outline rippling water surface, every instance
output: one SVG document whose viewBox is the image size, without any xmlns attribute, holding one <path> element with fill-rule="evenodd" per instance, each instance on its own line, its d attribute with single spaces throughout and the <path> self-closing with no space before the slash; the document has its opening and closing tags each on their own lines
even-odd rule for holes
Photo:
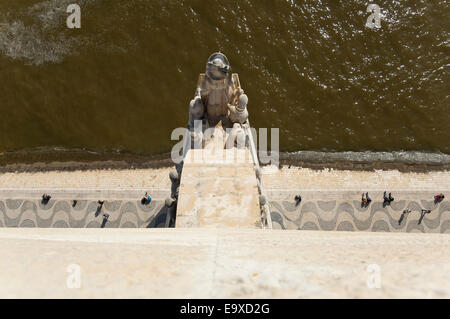
<svg viewBox="0 0 450 319">
<path fill-rule="evenodd" d="M 193 96 L 198 74 L 204 70 L 206 60 L 211 52 L 220 51 L 227 55 L 249 98 L 250 119 L 254 127 L 280 127 L 280 150 L 286 152 L 309 151 L 313 154 L 356 152 L 398 154 L 405 151 L 427 153 L 435 159 L 450 153 L 449 78 L 450 54 L 450 2 L 443 0 L 372 1 L 381 7 L 381 29 L 365 28 L 367 1 L 307 0 L 303 1 L 231 0 L 185 1 L 155 0 L 52 0 L 46 1 L 0 0 L 0 152 L 29 152 L 42 149 L 58 151 L 76 149 L 98 152 L 124 152 L 134 154 L 156 154 L 169 152 L 175 142 L 170 140 L 172 129 L 187 124 L 187 104 Z M 66 9 L 69 3 L 78 3 L 82 10 L 82 27 L 78 31 L 66 28 Z"/>
</svg>

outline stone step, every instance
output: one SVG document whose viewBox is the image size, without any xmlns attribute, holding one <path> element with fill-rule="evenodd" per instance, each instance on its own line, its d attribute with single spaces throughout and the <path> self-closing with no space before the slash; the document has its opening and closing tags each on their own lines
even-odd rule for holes
<svg viewBox="0 0 450 319">
<path fill-rule="evenodd" d="M 228 227 L 249 228 L 260 227 L 261 223 L 259 200 L 256 177 L 250 153 L 247 149 L 239 150 L 234 149 L 224 150 L 196 150 L 188 150 L 184 163 L 177 208 L 176 227 Z M 241 158 L 246 160 L 241 161 L 235 160 L 233 156 L 226 156 L 236 154 Z M 199 158 L 203 159 L 201 163 L 197 162 Z"/>
</svg>

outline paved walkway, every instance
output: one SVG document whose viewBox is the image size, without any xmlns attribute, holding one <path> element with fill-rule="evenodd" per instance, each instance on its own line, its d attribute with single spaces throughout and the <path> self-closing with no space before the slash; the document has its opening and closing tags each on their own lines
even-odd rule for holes
<svg viewBox="0 0 450 319">
<path fill-rule="evenodd" d="M 0 298 L 450 298 L 450 236 L 438 234 L 368 233 L 257 230 L 205 229 L 107 229 L 102 231 L 91 229 L 14 229 L 2 228 L 0 232 Z M 67 283 L 76 287 L 78 273 L 80 288 L 67 288 Z"/>
<path fill-rule="evenodd" d="M 267 193 L 270 200 L 271 215 L 274 229 L 360 231 L 413 232 L 436 233 L 450 233 L 450 202 L 446 199 L 440 203 L 433 203 L 433 191 L 392 191 L 395 201 L 385 207 L 380 199 L 384 196 L 382 191 L 369 191 L 373 201 L 368 207 L 361 207 L 361 193 L 357 191 L 324 191 L 298 190 L 297 192 L 269 189 Z M 140 201 L 146 190 L 134 189 L 130 190 L 48 189 L 42 190 L 28 189 L 0 189 L 0 227 L 73 227 L 77 228 L 104 227 L 108 228 L 153 227 L 165 227 L 167 213 L 163 200 L 170 195 L 170 191 L 162 189 L 150 192 L 153 200 L 150 205 L 142 205 Z M 41 203 L 41 196 L 44 191 L 51 194 L 52 198 L 46 206 Z M 294 197 L 298 194 L 302 195 L 302 202 L 296 207 Z M 424 215 L 421 221 L 421 209 L 429 209 L 432 213 Z M 105 200 L 104 206 L 98 212 L 98 199 Z M 411 213 L 402 217 L 403 210 L 407 208 L 412 209 Z M 108 220 L 104 221 L 103 213 L 109 214 Z M 77 204 L 73 207 L 73 199 L 77 199 Z M 211 201 L 216 200 L 212 196 Z"/>
<path fill-rule="evenodd" d="M 77 200 L 75 207 L 72 200 L 60 199 L 52 199 L 45 205 L 38 199 L 26 198 L 28 199 L 10 199 L 0 200 L 0 227 L 28 227 L 51 228 L 143 228 L 164 227 L 166 222 L 167 210 L 162 200 L 155 199 L 145 206 L 138 200 L 105 200 L 103 206 L 100 206 L 97 200 L 89 200 L 76 198 Z"/>
<path fill-rule="evenodd" d="M 430 191 L 392 191 L 395 200 L 389 205 L 383 205 L 383 191 L 370 191 L 369 194 L 373 201 L 366 207 L 361 206 L 361 192 L 355 191 L 322 191 L 300 190 L 296 192 L 288 191 L 270 190 L 269 194 L 272 220 L 274 229 L 322 230 L 353 231 L 415 232 L 432 233 L 450 233 L 450 202 L 446 199 L 440 203 L 434 203 L 433 198 L 434 193 Z M 298 193 L 303 197 L 301 202 L 297 207 L 294 198 Z M 431 213 L 427 214 L 421 219 L 422 209 L 431 210 Z M 402 214 L 408 207 L 412 212 L 408 214 Z"/>
</svg>

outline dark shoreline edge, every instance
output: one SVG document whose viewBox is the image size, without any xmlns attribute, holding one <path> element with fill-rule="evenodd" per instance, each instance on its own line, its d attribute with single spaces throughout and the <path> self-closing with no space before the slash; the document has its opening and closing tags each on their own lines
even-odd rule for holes
<svg viewBox="0 0 450 319">
<path fill-rule="evenodd" d="M 0 173 L 15 172 L 34 172 L 57 171 L 95 170 L 106 169 L 125 169 L 164 168 L 174 166 L 169 153 L 147 156 L 143 156 L 126 153 L 99 153 L 80 151 L 66 151 L 62 152 L 53 152 L 49 153 L 45 152 L 23 153 L 16 152 L 14 153 L 6 153 L 0 154 Z"/>
<path fill-rule="evenodd" d="M 23 172 L 70 171 L 82 170 L 80 171 L 110 169 L 120 170 L 131 169 L 149 169 L 166 168 L 175 167 L 170 157 L 170 153 L 166 153 L 150 156 L 127 153 L 98 153 L 82 151 L 65 151 L 63 152 L 37 152 L 33 153 L 25 152 L 6 153 L 0 154 L 0 173 Z M 397 170 L 401 172 L 409 172 L 422 173 L 436 171 L 450 171 L 450 164 L 428 163 L 411 163 L 396 161 L 361 161 L 339 160 L 330 161 L 324 160 L 307 160 L 295 158 L 289 154 L 280 153 L 280 167 L 298 167 L 316 170 L 331 169 L 340 170 L 363 171 L 386 170 Z"/>
<path fill-rule="evenodd" d="M 413 172 L 411 173 L 422 173 L 438 171 L 450 171 L 450 164 L 416 164 L 397 162 L 382 162 L 384 161 L 366 162 L 338 161 L 334 162 L 310 162 L 291 160 L 280 160 L 280 166 L 286 166 L 306 168 L 317 170 L 330 169 L 339 170 L 362 171 L 389 170 L 397 170 L 403 173 Z"/>
</svg>

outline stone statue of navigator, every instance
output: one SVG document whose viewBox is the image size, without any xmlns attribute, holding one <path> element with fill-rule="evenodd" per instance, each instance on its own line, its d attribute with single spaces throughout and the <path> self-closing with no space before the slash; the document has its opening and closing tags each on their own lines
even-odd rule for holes
<svg viewBox="0 0 450 319">
<path fill-rule="evenodd" d="M 207 61 L 205 74 L 200 74 L 195 97 L 191 101 L 189 107 L 189 126 L 193 140 L 202 138 L 202 133 L 198 136 L 198 132 L 194 132 L 194 121 L 202 121 L 202 132 L 209 127 L 216 127 L 220 122 L 224 130 L 229 129 L 234 133 L 234 138 L 243 134 L 242 125 L 247 122 L 248 117 L 247 106 L 248 100 L 247 96 L 241 88 L 237 74 L 230 74 L 230 66 L 228 60 L 224 54 L 220 53 L 214 53 L 209 57 Z"/>
</svg>

